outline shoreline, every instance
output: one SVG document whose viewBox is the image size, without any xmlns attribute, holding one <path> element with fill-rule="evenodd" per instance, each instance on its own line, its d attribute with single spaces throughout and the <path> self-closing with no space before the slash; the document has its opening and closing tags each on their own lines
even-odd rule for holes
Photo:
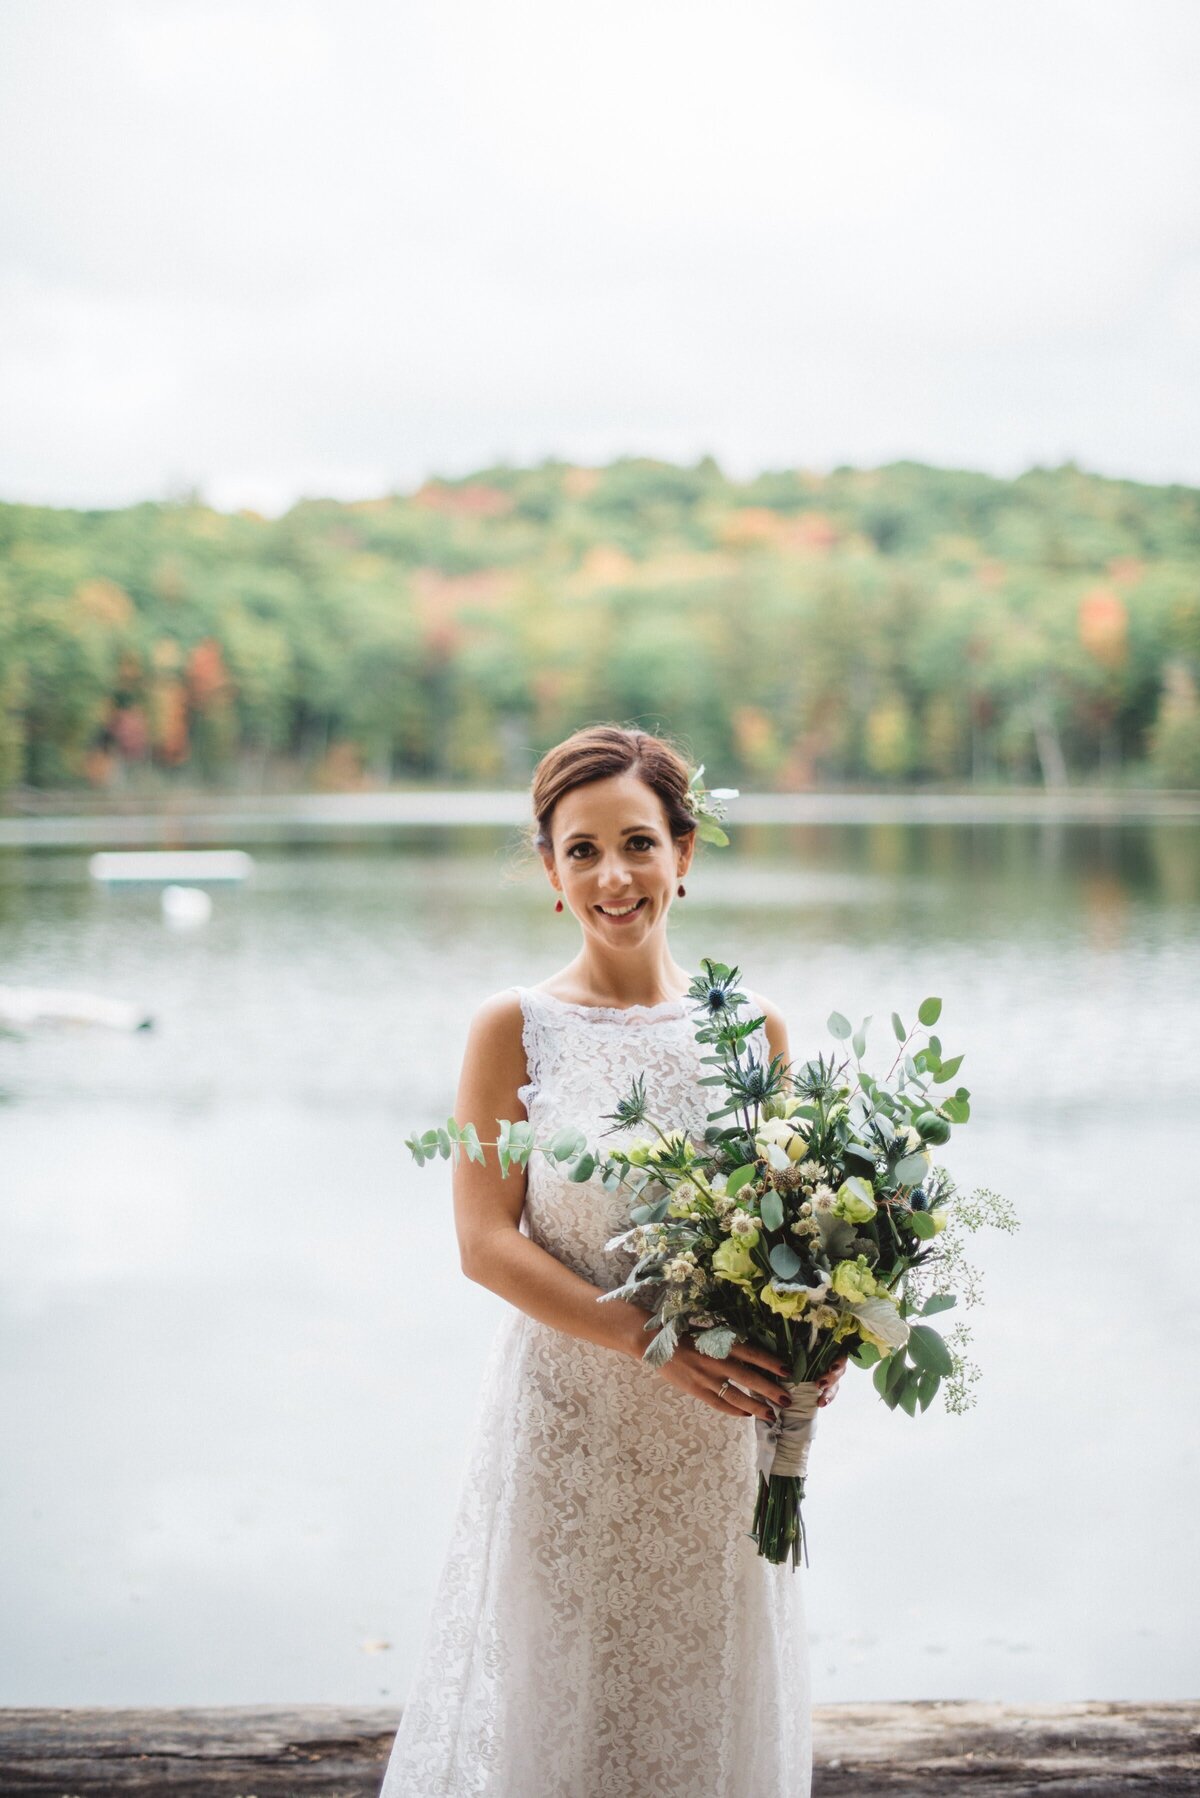
<svg viewBox="0 0 1200 1798">
<path fill-rule="evenodd" d="M 969 1791 L 976 1798 L 1053 1793 L 1059 1798 L 1097 1798 L 1152 1787 L 1166 1798 L 1200 1790 L 1200 1700 L 1161 1702 L 1109 1701 L 1020 1705 L 954 1700 L 814 1706 L 814 1798 L 883 1798 L 954 1798 Z M 275 1798 L 321 1793 L 323 1798 L 376 1798 L 400 1713 L 400 1706 L 307 1705 L 129 1709 L 117 1708 L 0 1708 L 0 1791 L 32 1798 L 97 1798 L 110 1793 L 147 1794 L 169 1789 L 174 1798 L 217 1798 L 217 1794 Z"/>
<path fill-rule="evenodd" d="M 519 828 L 528 822 L 528 793 L 522 790 L 424 789 L 341 794 L 309 793 L 260 795 L 192 793 L 159 797 L 127 796 L 125 803 L 80 809 L 81 799 L 61 796 L 44 810 L 15 811 L 0 816 L 0 848 L 181 846 L 294 838 L 317 839 L 417 828 Z M 963 791 L 749 793 L 729 804 L 729 830 L 748 826 L 931 825 L 1194 823 L 1200 820 L 1200 792 L 1081 789 L 1024 789 L 985 793 Z"/>
</svg>

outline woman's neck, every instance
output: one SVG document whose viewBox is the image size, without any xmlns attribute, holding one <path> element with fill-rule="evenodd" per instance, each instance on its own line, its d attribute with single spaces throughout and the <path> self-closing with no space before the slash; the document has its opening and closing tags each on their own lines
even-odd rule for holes
<svg viewBox="0 0 1200 1798">
<path fill-rule="evenodd" d="M 636 1005 L 651 1006 L 684 995 L 692 977 L 676 963 L 667 946 L 635 955 L 605 952 L 585 944 L 576 959 L 555 978 L 555 985 L 572 989 L 559 995 L 582 1003 L 623 1008 Z"/>
</svg>

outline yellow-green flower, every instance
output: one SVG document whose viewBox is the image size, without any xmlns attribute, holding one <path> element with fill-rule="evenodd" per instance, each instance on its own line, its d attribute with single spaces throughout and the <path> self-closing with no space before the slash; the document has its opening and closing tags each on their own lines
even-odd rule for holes
<svg viewBox="0 0 1200 1798">
<path fill-rule="evenodd" d="M 792 1163 L 802 1160 L 807 1150 L 807 1145 L 803 1137 L 796 1131 L 795 1126 L 781 1118 L 768 1118 L 759 1125 L 755 1138 L 756 1145 L 765 1150 L 770 1145 L 776 1145 Z"/>
<path fill-rule="evenodd" d="M 934 1231 L 935 1235 L 945 1228 L 948 1221 L 948 1212 L 943 1208 L 935 1208 L 926 1213 L 934 1224 Z"/>
<path fill-rule="evenodd" d="M 763 1303 L 783 1317 L 790 1319 L 798 1318 L 807 1307 L 809 1295 L 805 1290 L 790 1291 L 779 1291 L 774 1281 L 767 1281 L 758 1295 Z"/>
<path fill-rule="evenodd" d="M 877 1214 L 877 1207 L 873 1197 L 873 1185 L 870 1180 L 860 1176 L 852 1176 L 843 1181 L 839 1188 L 831 1208 L 834 1215 L 853 1223 L 864 1223 Z"/>
<path fill-rule="evenodd" d="M 626 1145 L 623 1152 L 631 1164 L 638 1166 L 646 1166 L 655 1145 L 647 1139 L 639 1138 Z"/>
<path fill-rule="evenodd" d="M 721 1243 L 713 1255 L 712 1261 L 713 1271 L 718 1277 L 752 1290 L 752 1279 L 754 1264 L 751 1252 L 751 1238 L 731 1236 Z M 757 1242 L 757 1234 L 753 1240 Z"/>
<path fill-rule="evenodd" d="M 854 1301 L 875 1296 L 879 1289 L 867 1263 L 866 1256 L 860 1253 L 853 1262 L 846 1260 L 839 1262 L 833 1271 L 832 1288 L 841 1297 Z"/>
</svg>

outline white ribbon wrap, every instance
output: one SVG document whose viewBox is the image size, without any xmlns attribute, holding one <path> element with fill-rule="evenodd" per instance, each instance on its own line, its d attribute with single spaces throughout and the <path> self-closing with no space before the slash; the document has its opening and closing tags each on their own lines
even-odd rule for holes
<svg viewBox="0 0 1200 1798">
<path fill-rule="evenodd" d="M 772 1476 L 802 1478 L 806 1475 L 809 1451 L 816 1425 L 821 1387 L 815 1382 L 808 1381 L 787 1385 L 793 1401 L 790 1406 L 782 1408 L 771 1423 L 761 1418 L 755 1418 L 758 1472 L 767 1480 Z"/>
</svg>

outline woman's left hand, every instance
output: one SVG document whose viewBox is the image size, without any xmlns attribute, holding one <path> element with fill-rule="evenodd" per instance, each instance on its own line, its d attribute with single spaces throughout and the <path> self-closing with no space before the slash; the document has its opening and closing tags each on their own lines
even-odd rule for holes
<svg viewBox="0 0 1200 1798">
<path fill-rule="evenodd" d="M 843 1354 L 839 1360 L 825 1373 L 816 1377 L 815 1383 L 821 1388 L 821 1395 L 818 1400 L 818 1408 L 824 1407 L 836 1396 L 837 1386 L 845 1371 L 848 1361 L 848 1356 Z"/>
</svg>

